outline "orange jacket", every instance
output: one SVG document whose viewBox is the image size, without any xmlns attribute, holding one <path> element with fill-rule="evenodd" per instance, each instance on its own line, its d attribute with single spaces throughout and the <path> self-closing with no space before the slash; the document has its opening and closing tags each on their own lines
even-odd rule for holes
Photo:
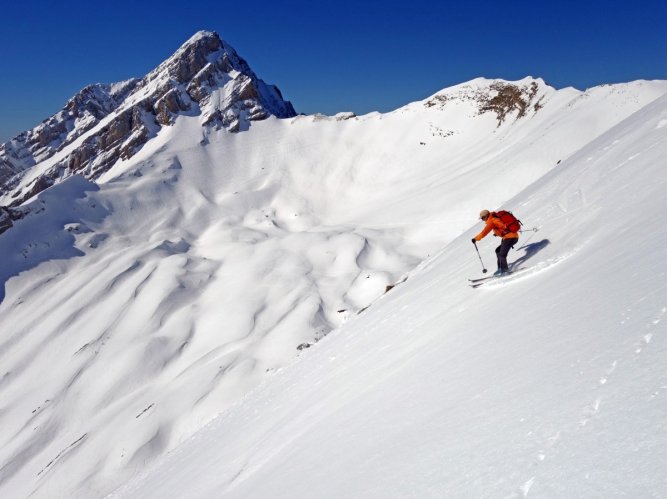
<svg viewBox="0 0 667 499">
<path fill-rule="evenodd" d="M 497 217 L 495 212 L 491 212 L 489 217 L 487 218 L 484 229 L 474 238 L 479 241 L 483 238 L 490 232 L 493 230 L 494 234 L 495 235 L 504 239 L 514 238 L 518 238 L 519 236 L 517 232 L 510 232 L 503 234 L 507 229 L 505 224 Z"/>
</svg>

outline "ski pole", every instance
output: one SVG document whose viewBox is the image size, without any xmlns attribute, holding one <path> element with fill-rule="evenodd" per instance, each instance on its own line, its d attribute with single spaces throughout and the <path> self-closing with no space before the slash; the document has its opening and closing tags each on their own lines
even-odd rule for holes
<svg viewBox="0 0 667 499">
<path fill-rule="evenodd" d="M 532 232 L 532 233 L 526 240 L 524 244 L 529 242 L 535 235 L 538 232 L 539 228 L 535 227 L 528 229 L 523 229 L 519 231 L 522 233 L 528 232 Z"/>
<path fill-rule="evenodd" d="M 474 245 L 481 263 L 482 265 L 482 271 L 483 273 L 487 273 L 487 270 L 484 265 L 482 260 L 481 255 L 479 252 L 476 242 L 474 242 Z"/>
</svg>

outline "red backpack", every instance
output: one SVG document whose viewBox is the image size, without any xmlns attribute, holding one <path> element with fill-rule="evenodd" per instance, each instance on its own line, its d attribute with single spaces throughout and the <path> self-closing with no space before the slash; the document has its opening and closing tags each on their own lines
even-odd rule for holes
<svg viewBox="0 0 667 499">
<path fill-rule="evenodd" d="M 521 230 L 522 222 L 515 217 L 511 212 L 503 210 L 495 212 L 496 219 L 497 218 L 506 225 L 506 229 L 503 233 L 503 235 L 511 232 L 515 232 L 517 233 Z"/>
</svg>

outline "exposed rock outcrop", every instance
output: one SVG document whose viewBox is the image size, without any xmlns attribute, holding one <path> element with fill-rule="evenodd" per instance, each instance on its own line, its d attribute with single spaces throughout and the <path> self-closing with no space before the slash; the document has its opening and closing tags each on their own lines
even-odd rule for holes
<svg viewBox="0 0 667 499">
<path fill-rule="evenodd" d="M 456 87 L 456 93 L 437 94 L 424 103 L 425 107 L 445 108 L 452 100 L 471 101 L 476 104 L 479 114 L 495 113 L 499 126 L 511 115 L 515 114 L 516 120 L 525 117 L 529 111 L 537 112 L 542 106 L 543 95 L 540 97 L 540 83 L 536 80 L 531 80 L 527 83 L 516 84 L 497 80 L 493 81 L 483 80 L 485 83 L 481 85 L 467 85 Z"/>
<path fill-rule="evenodd" d="M 480 114 L 487 112 L 493 112 L 497 114 L 498 125 L 503 123 L 508 114 L 515 112 L 517 113 L 517 118 L 521 118 L 525 116 L 527 111 L 533 102 L 538 92 L 538 83 L 534 81 L 528 86 L 518 86 L 511 84 L 500 82 L 496 82 L 489 87 L 494 94 L 483 95 L 480 99 Z M 540 106 L 538 101 L 535 106 Z M 536 112 L 540 107 L 535 107 Z"/>
</svg>

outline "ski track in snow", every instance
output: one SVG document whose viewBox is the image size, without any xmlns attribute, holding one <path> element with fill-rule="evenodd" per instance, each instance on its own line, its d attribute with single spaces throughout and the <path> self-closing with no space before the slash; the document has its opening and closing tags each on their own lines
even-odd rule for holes
<svg viewBox="0 0 667 499">
<path fill-rule="evenodd" d="M 480 288 L 491 288 L 504 287 L 517 281 L 533 277 L 542 272 L 551 268 L 575 254 L 578 250 L 573 250 L 567 254 L 546 260 L 538 263 L 532 266 L 520 267 L 513 274 L 508 275 L 495 279 L 491 279 L 488 281 L 482 281 L 481 285 L 476 286 Z"/>
</svg>

